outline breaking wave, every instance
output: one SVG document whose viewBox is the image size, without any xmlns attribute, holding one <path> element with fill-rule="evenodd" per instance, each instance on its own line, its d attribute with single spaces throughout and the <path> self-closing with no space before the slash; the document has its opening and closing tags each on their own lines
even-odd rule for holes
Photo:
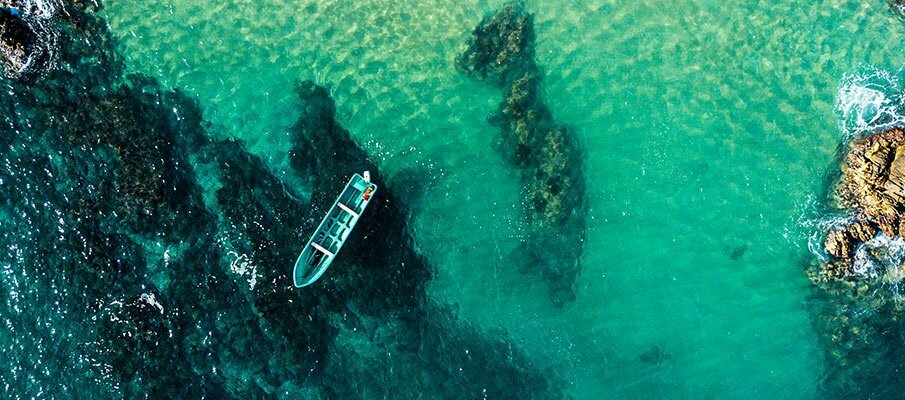
<svg viewBox="0 0 905 400">
<path fill-rule="evenodd" d="M 825 250 L 824 239 L 827 233 L 836 228 L 849 224 L 858 218 L 853 214 L 846 212 L 829 212 L 816 196 L 810 196 L 796 207 L 795 215 L 798 215 L 798 219 L 792 225 L 798 228 L 786 229 L 785 238 L 795 247 L 801 249 L 801 243 L 806 243 L 807 250 L 813 257 L 821 262 L 825 262 L 830 259 Z M 801 233 L 796 235 L 795 230 Z"/>
<path fill-rule="evenodd" d="M 890 284 L 891 292 L 897 296 L 901 297 L 900 282 L 902 275 L 903 264 L 905 264 L 905 239 L 898 236 L 888 236 L 881 233 L 872 239 L 862 244 L 856 249 L 853 264 L 854 271 L 859 275 L 867 279 L 873 279 L 882 278 L 884 282 Z"/>
<path fill-rule="evenodd" d="M 837 95 L 835 106 L 839 121 L 839 127 L 848 139 L 867 133 L 888 128 L 905 123 L 905 116 L 901 115 L 902 99 L 900 95 L 901 87 L 898 77 L 888 71 L 869 66 L 858 72 L 844 74 Z"/>
<path fill-rule="evenodd" d="M 73 16 L 61 0 L 21 0 L 16 2 L 4 1 L 0 3 L 4 8 L 18 10 L 16 17 L 24 30 L 29 31 L 32 41 L 25 46 L 29 49 L 22 54 L 5 44 L 0 50 L 4 59 L 4 74 L 7 78 L 18 79 L 34 76 L 49 68 L 55 67 L 60 38 L 59 28 L 60 20 L 68 20 Z M 93 1 L 89 4 L 96 8 L 100 6 Z"/>
</svg>

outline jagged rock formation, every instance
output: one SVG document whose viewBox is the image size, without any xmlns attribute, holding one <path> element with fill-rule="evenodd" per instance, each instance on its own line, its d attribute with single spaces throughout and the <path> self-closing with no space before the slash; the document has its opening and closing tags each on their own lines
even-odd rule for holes
<svg viewBox="0 0 905 400">
<path fill-rule="evenodd" d="M 61 28 L 58 67 L 35 82 L 7 81 L 11 90 L 0 93 L 0 158 L 0 222 L 0 265 L 15 274 L 22 287 L 0 286 L 5 331 L 0 338 L 16 344 L 0 349 L 9 367 L 0 370 L 0 392 L 9 397 L 140 398 L 417 398 L 427 392 L 438 398 L 563 398 L 557 378 L 536 367 L 500 333 L 489 334 L 459 321 L 453 312 L 433 302 L 424 291 L 434 269 L 415 248 L 406 217 L 406 207 L 383 180 L 378 167 L 336 121 L 334 104 L 326 89 L 308 82 L 299 84 L 300 117 L 291 132 L 293 172 L 310 185 L 311 200 L 303 199 L 238 141 L 219 139 L 208 132 L 199 105 L 180 91 L 161 88 L 158 82 L 140 75 L 123 76 L 123 63 L 102 19 L 82 8 L 66 6 L 72 23 Z M 382 188 L 345 248 L 326 277 L 304 291 L 293 288 L 289 277 L 297 252 L 351 172 L 369 169 Z"/>
<path fill-rule="evenodd" d="M 894 128 L 859 139 L 852 143 L 851 149 L 846 157 L 843 172 L 844 179 L 839 191 L 844 206 L 859 209 L 866 217 L 884 224 L 891 230 L 886 234 L 897 234 L 899 215 L 905 208 L 905 155 L 905 131 L 899 128 Z"/>
<path fill-rule="evenodd" d="M 905 131 L 899 128 L 893 128 L 852 141 L 841 168 L 841 174 L 835 190 L 835 201 L 839 207 L 853 211 L 855 215 L 855 221 L 833 229 L 827 235 L 823 245 L 831 258 L 824 271 L 827 278 L 852 278 L 856 272 L 853 266 L 856 249 L 882 232 L 885 236 L 898 236 L 904 232 L 902 225 L 905 221 L 901 216 L 905 209 Z"/>
<path fill-rule="evenodd" d="M 508 161 L 520 171 L 524 192 L 526 219 L 531 232 L 513 256 L 513 262 L 535 272 L 548 281 L 554 304 L 561 305 L 575 298 L 573 284 L 579 272 L 585 231 L 586 206 L 582 155 L 573 132 L 568 127 L 554 121 L 551 113 L 541 97 L 542 72 L 535 62 L 533 17 L 525 12 L 521 4 L 511 3 L 481 21 L 474 31 L 468 47 L 457 59 L 457 68 L 478 79 L 486 80 L 502 88 L 504 97 L 496 113 L 490 117 L 490 122 L 501 129 L 496 149 Z"/>
<path fill-rule="evenodd" d="M 846 225 L 832 229 L 827 235 L 825 241 L 825 247 L 828 254 L 840 260 L 851 261 L 854 256 L 854 251 L 859 244 L 866 242 L 876 236 L 878 229 L 871 221 L 865 220 L 859 220 Z"/>
</svg>

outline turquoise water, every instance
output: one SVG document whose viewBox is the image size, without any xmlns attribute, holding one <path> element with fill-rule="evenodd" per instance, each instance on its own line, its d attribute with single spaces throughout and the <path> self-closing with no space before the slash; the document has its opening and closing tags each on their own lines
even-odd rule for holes
<svg viewBox="0 0 905 400">
<path fill-rule="evenodd" d="M 539 381 L 544 385 L 519 387 L 539 398 L 788 398 L 841 397 L 846 394 L 820 390 L 835 378 L 820 331 L 820 296 L 803 271 L 813 256 L 807 247 L 840 143 L 860 131 L 843 123 L 848 82 L 905 65 L 905 27 L 882 1 L 776 2 L 772 4 L 678 1 L 525 2 L 525 9 L 534 15 L 537 63 L 543 70 L 542 98 L 557 121 L 569 126 L 583 149 L 587 233 L 575 248 L 582 267 L 574 282 L 575 300 L 562 306 L 552 303 L 544 280 L 511 263 L 509 256 L 530 231 L 521 213 L 524 194 L 518 173 L 492 147 L 499 130 L 488 122 L 504 91 L 458 71 L 454 63 L 480 19 L 504 4 L 498 1 L 161 1 L 107 0 L 98 15 L 107 22 L 126 72 L 151 76 L 162 90 L 175 87 L 199 105 L 204 133 L 215 140 L 236 138 L 273 173 L 291 199 L 316 197 L 323 169 L 300 175 L 290 156 L 301 111 L 294 83 L 305 79 L 326 87 L 336 103 L 336 119 L 379 169 L 401 204 L 414 249 L 429 263 L 432 277 L 425 282 L 424 336 L 438 336 L 448 351 L 485 353 L 491 373 L 505 364 L 516 378 L 483 377 L 494 386 Z M 212 229 L 177 233 L 132 232 L 139 271 L 128 287 L 144 302 L 139 315 L 169 315 L 193 300 L 175 296 L 185 277 L 180 271 L 198 263 L 187 238 L 215 236 L 226 261 L 191 274 L 237 285 L 218 303 L 201 295 L 205 319 L 159 360 L 182 357 L 179 348 L 214 344 L 224 353 L 193 351 L 183 374 L 205 376 L 196 385 L 213 397 L 340 398 L 355 392 L 365 397 L 417 398 L 407 379 L 428 398 L 449 396 L 458 387 L 477 389 L 474 378 L 456 376 L 458 357 L 422 360 L 407 346 L 406 324 L 391 306 L 371 313 L 364 304 L 416 300 L 419 292 L 374 289 L 375 297 L 343 301 L 355 287 L 325 284 L 325 305 L 301 293 L 302 312 L 314 301 L 337 338 L 321 361 L 339 389 L 291 376 L 307 365 L 286 355 L 301 351 L 285 336 L 294 330 L 267 319 L 260 300 L 280 286 L 266 271 L 290 266 L 262 263 L 265 251 L 290 258 L 307 239 L 303 227 L 269 227 L 263 237 L 289 239 L 267 248 L 241 245 L 253 222 L 217 195 L 231 182 L 222 166 L 188 150 L 202 208 L 215 215 Z M 67 398 L 67 385 L 46 383 L 62 376 L 107 377 L 75 379 L 72 387 L 97 396 L 140 397 L 124 388 L 146 385 L 152 366 L 131 374 L 108 370 L 141 363 L 111 356 L 121 346 L 101 323 L 76 324 L 77 317 L 103 319 L 128 300 L 94 286 L 76 311 L 58 311 L 53 292 L 79 293 L 91 284 L 73 278 L 42 287 L 40 271 L 23 266 L 34 258 L 8 256 L 30 246 L 21 236 L 5 237 L 4 286 L 8 309 L 0 313 L 8 328 L 0 342 L 14 372 L 1 376 L 6 396 Z M 47 343 L 16 338 L 49 328 L 65 334 Z M 33 221 L 27 216 L 9 200 L 0 213 L 6 221 Z M 287 206 L 267 220 L 304 224 Z M 12 156 L 5 155 L 10 170 L 42 169 Z M 183 333 L 176 323 L 152 321 L 153 331 Z M 192 109 L 170 98 L 155 113 Z M 257 311 L 265 316 L 260 329 L 224 322 L 254 320 Z M 362 314 L 362 334 L 346 316 Z M 252 304 L 218 312 L 216 304 Z M 289 200 L 266 200 L 279 211 Z M 241 188 L 277 188 L 257 181 Z M 254 337 L 275 338 L 256 349 Z M 25 222 L 14 222 L 17 233 L 30 231 Z M 163 379 L 159 387 L 190 385 Z M 389 277 L 397 264 L 378 266 Z M 63 200 L 34 196 L 35 204 Z M 404 300 L 375 298 L 402 292 Z M 119 230 L 105 218 L 105 234 Z M 53 140 L 23 139 L 21 146 Z M 58 313 L 74 316 L 55 324 Z M 479 389 L 463 397 L 481 397 Z"/>
</svg>

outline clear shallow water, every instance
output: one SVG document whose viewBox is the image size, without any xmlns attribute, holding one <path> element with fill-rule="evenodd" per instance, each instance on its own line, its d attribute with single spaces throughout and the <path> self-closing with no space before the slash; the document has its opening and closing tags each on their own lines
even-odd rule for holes
<svg viewBox="0 0 905 400">
<path fill-rule="evenodd" d="M 663 6 L 655 2 L 528 2 L 525 7 L 536 16 L 537 62 L 545 69 L 544 95 L 557 120 L 574 127 L 586 153 L 589 220 L 577 301 L 559 309 L 550 303 L 543 283 L 504 262 L 525 232 L 518 214 L 520 195 L 517 174 L 489 147 L 498 131 L 485 121 L 500 99 L 500 91 L 457 72 L 453 61 L 480 18 L 502 2 L 157 2 L 109 1 L 103 13 L 119 41 L 128 69 L 158 78 L 162 86 L 180 88 L 198 99 L 214 135 L 239 138 L 288 180 L 288 127 L 299 117 L 292 82 L 307 78 L 331 87 L 340 121 L 389 177 L 389 183 L 405 183 L 410 170 L 431 174 L 423 190 L 398 190 L 412 204 L 411 217 L 418 247 L 437 269 L 427 289 L 431 298 L 454 307 L 458 319 L 477 326 L 485 335 L 505 337 L 534 363 L 553 372 L 574 398 L 811 398 L 824 372 L 823 356 L 806 305 L 813 290 L 803 272 L 802 260 L 807 258 L 808 209 L 825 188 L 824 175 L 844 134 L 834 107 L 845 74 L 863 74 L 866 64 L 893 70 L 903 63 L 902 27 L 881 2 L 789 2 L 765 6 L 686 1 Z"/>
</svg>

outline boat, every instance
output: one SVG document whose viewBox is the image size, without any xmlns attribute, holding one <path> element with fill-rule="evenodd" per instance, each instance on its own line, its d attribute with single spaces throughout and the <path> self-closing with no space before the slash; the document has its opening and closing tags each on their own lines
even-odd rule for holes
<svg viewBox="0 0 905 400">
<path fill-rule="evenodd" d="M 311 284 L 318 280 L 331 264 L 341 249 L 377 190 L 377 186 L 370 182 L 370 173 L 366 170 L 363 175 L 354 174 L 336 200 L 304 248 L 296 261 L 293 274 L 295 287 L 303 287 Z"/>
</svg>

